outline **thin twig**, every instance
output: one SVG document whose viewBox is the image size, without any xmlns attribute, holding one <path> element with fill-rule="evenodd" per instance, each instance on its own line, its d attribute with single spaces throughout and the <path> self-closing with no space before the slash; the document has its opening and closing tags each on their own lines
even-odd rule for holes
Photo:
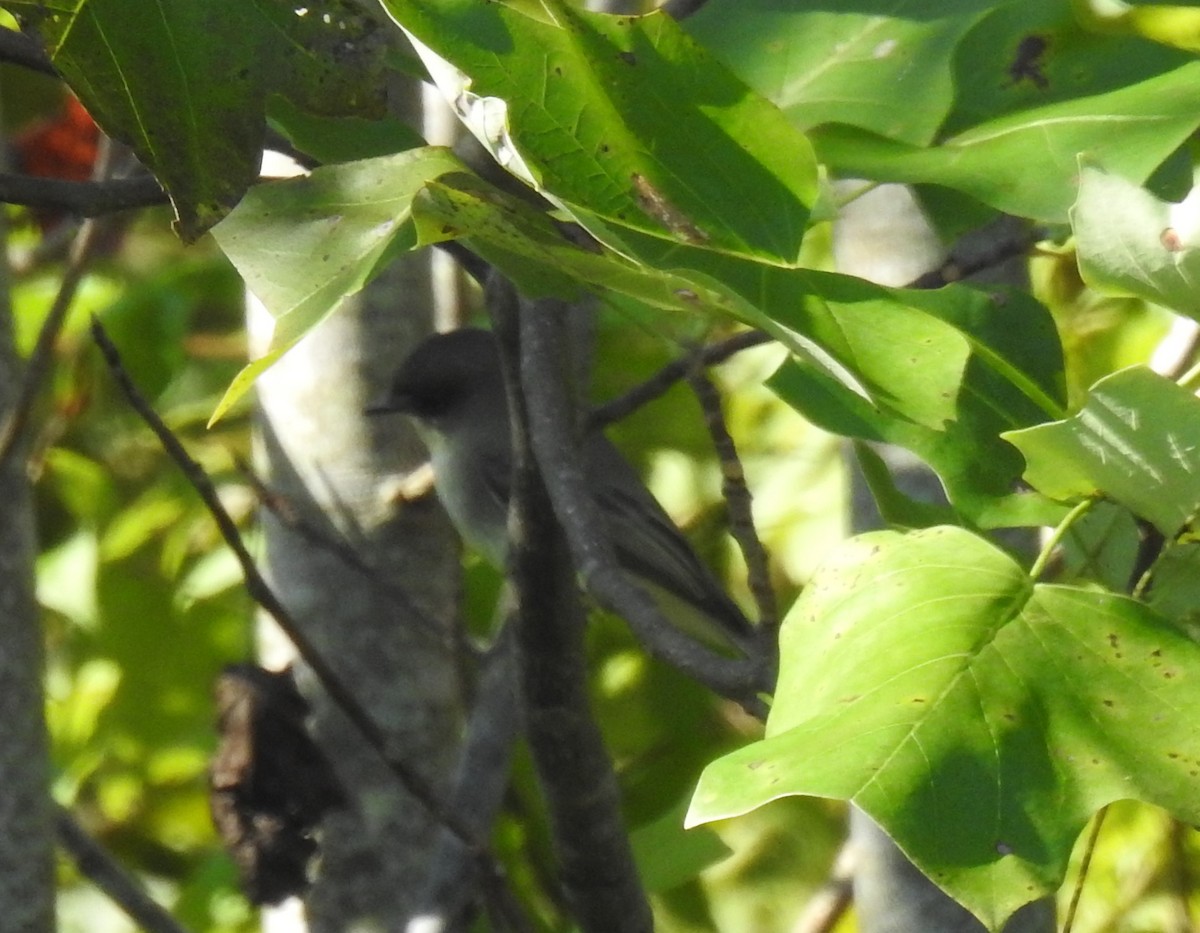
<svg viewBox="0 0 1200 933">
<path fill-rule="evenodd" d="M 729 530 L 741 551 L 746 564 L 748 585 L 757 607 L 760 629 L 760 643 L 765 646 L 776 646 L 779 621 L 775 596 L 770 580 L 768 555 L 757 533 L 753 517 L 752 499 L 737 448 L 723 416 L 720 395 L 714 383 L 699 369 L 689 375 L 689 382 L 703 410 L 706 424 L 722 470 L 722 492 L 729 514 Z"/>
<path fill-rule="evenodd" d="M 1170 883 L 1175 897 L 1180 925 L 1180 929 L 1196 929 L 1193 914 L 1191 897 L 1194 887 L 1190 869 L 1190 858 L 1187 847 L 1187 836 L 1193 829 L 1179 819 L 1171 818 L 1168 839 L 1170 853 L 1171 873 Z"/>
<path fill-rule="evenodd" d="M 84 830 L 66 808 L 55 804 L 56 830 L 60 844 L 69 855 L 82 875 L 86 877 L 146 933 L 187 933 L 186 928 L 179 924 L 169 912 L 150 897 L 139 882 L 101 845 Z"/>
<path fill-rule="evenodd" d="M 1109 807 L 1106 805 L 1098 810 L 1092 822 L 1092 826 L 1085 846 L 1078 874 L 1062 927 L 1062 933 L 1071 933 L 1082 892 L 1095 851 L 1099 834 Z"/>
<path fill-rule="evenodd" d="M 91 262 L 97 245 L 103 242 L 113 221 L 88 220 L 82 224 L 72 241 L 67 261 L 58 290 L 40 329 L 35 345 L 28 361 L 17 399 L 0 429 L 0 464 L 4 463 L 19 445 L 38 394 L 50 370 L 55 344 L 79 286 Z M 112 145 L 104 138 L 95 169 L 97 177 L 103 179 L 108 173 L 113 157 Z"/>
<path fill-rule="evenodd" d="M 43 232 L 33 244 L 23 249 L 13 246 L 10 250 L 10 268 L 13 276 L 18 277 L 28 275 L 41 266 L 47 263 L 60 261 L 66 257 L 81 224 L 78 218 L 64 217 L 61 222 Z"/>
<path fill-rule="evenodd" d="M 252 489 L 261 505 L 277 518 L 282 525 L 300 536 L 311 545 L 331 553 L 351 569 L 360 574 L 397 603 L 408 618 L 415 623 L 417 629 L 441 647 L 451 651 L 454 646 L 446 629 L 415 603 L 403 589 L 384 578 L 376 568 L 367 563 L 349 543 L 305 520 L 289 500 L 269 487 L 243 458 L 235 457 L 235 465 Z"/>
<path fill-rule="evenodd" d="M 447 807 L 429 782 L 406 764 L 389 754 L 386 736 L 337 673 L 318 650 L 263 578 L 242 540 L 236 524 L 223 505 L 211 480 L 137 389 L 124 367 L 119 354 L 98 319 L 92 318 L 91 333 L 112 374 L 130 405 L 154 433 L 168 455 L 182 471 L 213 517 L 223 538 L 234 554 L 243 571 L 247 594 L 271 616 L 294 644 L 299 655 L 311 669 L 330 697 L 357 728 L 404 787 L 434 819 L 452 831 L 465 844 L 484 856 L 487 845 Z"/>
<path fill-rule="evenodd" d="M 1007 235 L 988 242 L 985 249 L 969 250 L 963 246 L 965 240 L 960 240 L 950 258 L 940 266 L 918 277 L 905 287 L 912 289 L 934 289 L 963 280 L 1026 254 L 1036 243 L 1045 238 L 1047 232 L 1040 227 L 1024 224 Z M 965 239 L 968 244 L 974 238 L 969 233 Z"/>
<path fill-rule="evenodd" d="M 662 396 L 678 382 L 684 379 L 699 365 L 705 367 L 718 365 L 745 349 L 770 343 L 774 338 L 761 331 L 747 330 L 668 363 L 651 377 L 620 396 L 594 409 L 589 418 L 589 427 L 603 427 L 626 417 L 646 404 Z"/>
<path fill-rule="evenodd" d="M 54 346 L 79 285 L 91 261 L 96 244 L 102 239 L 99 221 L 89 220 L 84 222 L 72 242 L 68 262 L 63 274 L 58 291 L 39 331 L 38 338 L 28 361 L 17 398 L 0 430 L 0 463 L 5 462 L 21 440 L 39 392 L 49 372 L 53 358 Z"/>
<path fill-rule="evenodd" d="M 792 928 L 791 933 L 830 933 L 838 924 L 853 902 L 853 882 L 857 864 L 857 849 L 854 843 L 846 841 L 841 848 L 826 882 L 810 899 L 801 915 Z"/>
</svg>

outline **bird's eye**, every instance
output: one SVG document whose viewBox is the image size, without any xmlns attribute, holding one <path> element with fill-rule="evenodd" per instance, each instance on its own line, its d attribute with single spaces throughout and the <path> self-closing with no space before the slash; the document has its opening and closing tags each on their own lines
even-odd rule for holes
<svg viewBox="0 0 1200 933">
<path fill-rule="evenodd" d="M 431 380 L 424 384 L 417 390 L 410 393 L 414 413 L 425 418 L 435 418 L 445 414 L 459 404 L 463 394 L 463 386 L 451 380 Z"/>
</svg>

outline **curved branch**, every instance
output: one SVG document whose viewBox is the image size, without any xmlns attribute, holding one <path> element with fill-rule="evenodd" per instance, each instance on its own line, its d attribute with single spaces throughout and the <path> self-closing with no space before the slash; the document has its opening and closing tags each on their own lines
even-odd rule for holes
<svg viewBox="0 0 1200 933">
<path fill-rule="evenodd" d="M 770 690 L 769 675 L 759 659 L 729 659 L 712 651 L 669 624 L 651 597 L 621 571 L 612 544 L 603 533 L 605 524 L 591 490 L 576 439 L 569 393 L 562 388 L 560 361 L 567 357 L 561 322 L 566 305 L 555 298 L 530 302 L 519 315 L 522 390 L 527 404 L 532 445 L 557 518 L 564 531 L 572 558 L 588 592 L 602 605 L 624 618 L 640 641 L 651 653 L 721 694 L 761 713 L 758 690 Z"/>
</svg>

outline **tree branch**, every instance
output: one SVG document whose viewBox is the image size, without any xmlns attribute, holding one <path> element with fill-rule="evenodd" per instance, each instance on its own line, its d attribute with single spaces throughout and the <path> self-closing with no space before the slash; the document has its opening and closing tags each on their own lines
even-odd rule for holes
<svg viewBox="0 0 1200 933">
<path fill-rule="evenodd" d="M 453 781 L 450 804 L 481 837 L 490 830 L 508 787 L 511 757 L 521 729 L 520 708 L 516 694 L 517 671 L 515 633 L 519 620 L 509 617 L 484 662 Z M 478 874 L 476 860 L 454 835 L 443 829 L 435 842 L 425 887 L 418 901 L 422 906 L 408 928 L 413 933 L 427 929 L 428 921 L 436 919 L 442 929 L 456 929 L 464 922 L 477 890 Z M 532 929 L 517 904 L 493 895 L 488 901 L 495 928 L 525 931 Z"/>
<path fill-rule="evenodd" d="M 495 324 L 512 421 L 513 469 L 508 524 L 509 538 L 508 571 L 517 621 L 518 664 L 528 736 L 540 783 L 548 805 L 561 878 L 576 921 L 584 931 L 596 933 L 637 933 L 653 930 L 653 920 L 638 875 L 621 815 L 617 780 L 601 734 L 590 710 L 585 639 L 586 618 L 575 582 L 573 566 L 554 507 L 539 469 L 542 465 L 525 400 L 533 374 L 525 371 L 524 318 L 542 311 L 521 305 L 511 284 L 496 276 L 489 284 L 488 307 Z M 562 390 L 561 382 L 543 382 L 540 395 L 551 396 Z"/>
<path fill-rule="evenodd" d="M 0 61 L 11 63 L 51 77 L 59 77 L 59 73 L 40 43 L 25 33 L 0 27 Z"/>
<path fill-rule="evenodd" d="M 186 933 L 186 929 L 172 917 L 169 912 L 150 897 L 139 882 L 120 865 L 107 850 L 87 834 L 66 808 L 56 804 L 56 829 L 61 846 L 68 853 L 80 872 L 91 881 L 138 926 L 149 933 Z"/>
<path fill-rule="evenodd" d="M 0 202 L 56 210 L 84 217 L 95 217 L 135 208 L 167 203 L 168 196 L 154 177 L 149 175 L 99 181 L 73 181 L 0 172 Z"/>
<path fill-rule="evenodd" d="M 936 289 L 968 278 L 1001 265 L 1026 253 L 1040 240 L 1045 238 L 1045 230 L 1024 222 L 1016 222 L 1014 218 L 1002 217 L 997 223 L 1003 224 L 1001 236 L 980 235 L 988 231 L 995 232 L 995 224 L 989 224 L 960 238 L 953 247 L 949 258 L 939 267 L 918 277 L 905 287 L 915 289 Z"/>
</svg>

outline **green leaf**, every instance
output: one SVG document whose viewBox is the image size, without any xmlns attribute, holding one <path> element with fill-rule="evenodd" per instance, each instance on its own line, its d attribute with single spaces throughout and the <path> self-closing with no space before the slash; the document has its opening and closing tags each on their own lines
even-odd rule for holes
<svg viewBox="0 0 1200 933">
<path fill-rule="evenodd" d="M 951 522 L 954 516 L 952 510 L 944 506 L 915 500 L 899 489 L 886 462 L 874 448 L 864 442 L 855 442 L 854 447 L 860 471 L 876 505 L 881 520 L 887 527 L 918 528 Z"/>
<path fill-rule="evenodd" d="M 831 557 L 788 616 L 781 634 L 781 674 L 766 738 L 713 763 L 703 775 L 688 818 L 689 825 L 739 815 L 777 798 L 800 794 L 852 800 L 878 821 L 919 869 L 994 930 L 1021 905 L 1051 893 L 1062 881 L 1073 842 L 1093 812 L 1114 800 L 1137 799 L 1163 806 L 1188 823 L 1200 819 L 1194 787 L 1200 760 L 1200 729 L 1192 712 L 1200 673 L 1200 648 L 1145 606 L 1114 594 L 1063 586 L 1033 585 L 1021 568 L 1001 551 L 962 529 L 942 527 L 913 533 L 877 532 L 853 538 Z"/>
<path fill-rule="evenodd" d="M 1172 536 L 1194 519 L 1200 507 L 1200 473 L 1196 439 L 1200 434 L 1200 401 L 1192 393 L 1145 367 L 1133 367 L 1104 378 L 1094 386 L 1082 411 L 1068 419 L 1008 433 L 1003 436 L 1020 450 L 1026 459 L 1025 479 L 1043 494 L 1062 501 L 1097 495 L 1105 495 L 1153 523 L 1165 536 Z"/>
<path fill-rule="evenodd" d="M 230 548 L 222 548 L 208 552 L 197 560 L 180 579 L 175 595 L 179 607 L 185 608 L 200 600 L 210 599 L 215 596 L 242 586 L 245 578 L 241 563 Z M 247 546 L 252 546 L 253 542 L 247 541 Z"/>
<path fill-rule="evenodd" d="M 973 521 L 990 528 L 1051 518 L 1044 504 L 1011 492 L 1023 466 L 1017 451 L 998 437 L 1001 431 L 1042 422 L 1047 412 L 1062 413 L 1061 354 L 1051 321 L 1044 307 L 1022 293 L 989 294 L 962 285 L 933 292 L 885 288 L 850 279 L 816 277 L 823 301 L 781 303 L 768 309 L 782 323 L 816 339 L 863 382 L 868 397 L 850 391 L 824 371 L 787 362 L 771 380 L 770 387 L 817 425 L 844 436 L 898 444 L 916 453 L 940 475 L 952 504 Z M 942 357 L 939 366 L 926 363 L 927 351 Z M 920 320 L 921 326 L 909 330 L 902 322 Z"/>
<path fill-rule="evenodd" d="M 807 128 L 830 122 L 848 124 L 907 144 L 929 144 L 955 101 L 954 53 L 961 36 L 994 5 L 990 0 L 863 0 L 846 9 L 815 0 L 781 4 L 776 0 L 711 0 L 683 24 L 689 33 L 713 51 L 750 85 L 778 105 L 797 127 Z"/>
<path fill-rule="evenodd" d="M 811 206 L 817 197 L 817 166 L 808 142 L 773 105 L 754 94 L 666 16 L 616 17 L 576 10 L 563 2 L 437 3 L 426 0 L 384 0 L 387 10 L 415 40 L 430 72 L 461 117 L 501 163 L 565 206 L 668 242 L 686 242 L 712 250 L 752 255 L 777 264 L 795 264 Z"/>
<path fill-rule="evenodd" d="M 103 561 L 121 560 L 127 558 L 140 548 L 145 546 L 166 530 L 180 524 L 187 515 L 187 507 L 175 490 L 156 486 L 149 489 L 136 498 L 126 503 L 107 525 L 100 540 L 100 556 Z"/>
<path fill-rule="evenodd" d="M 826 126 L 811 133 L 820 158 L 838 172 L 883 181 L 936 184 L 959 190 L 997 209 L 1046 222 L 1064 222 L 1075 195 L 1078 154 L 1086 152 L 1127 178 L 1143 181 L 1200 126 L 1200 111 L 1193 92 L 1200 79 L 1200 63 L 1193 62 L 1160 76 L 1109 92 L 1024 110 L 970 128 L 929 149 L 910 146 L 847 127 Z"/>
<path fill-rule="evenodd" d="M 308 113 L 286 97 L 276 94 L 268 99 L 268 112 L 272 125 L 280 129 L 297 148 L 322 163 L 350 161 L 398 153 L 424 145 L 424 140 L 417 131 L 399 119 L 386 115 L 377 119 L 354 116 L 325 116 Z"/>
<path fill-rule="evenodd" d="M 7 0 L 6 5 L 35 25 L 45 40 L 55 65 L 106 133 L 129 144 L 170 193 L 182 236 L 189 241 L 210 227 L 239 199 L 257 175 L 264 133 L 264 100 L 273 89 L 316 113 L 379 113 L 382 106 L 382 47 L 377 24 L 344 0 L 313 0 L 302 15 L 295 6 L 268 0 L 158 0 Z"/>
<path fill-rule="evenodd" d="M 97 620 L 97 579 L 99 560 L 98 542 L 94 531 L 79 530 L 67 540 L 39 556 L 37 563 L 37 594 L 40 605 L 65 615 L 73 624 L 85 629 L 95 628 Z"/>
<path fill-rule="evenodd" d="M 1072 8 L 1073 0 L 1011 0 L 996 5 L 959 43 L 954 79 L 956 94 L 954 109 L 941 129 L 944 136 L 954 135 L 998 117 L 1128 87 L 1188 63 L 1191 57 L 1178 51 L 1117 36 L 1100 34 L 1084 29 Z"/>
<path fill-rule="evenodd" d="M 654 821 L 635 830 L 630 840 L 640 877 L 646 890 L 651 893 L 666 891 L 696 877 L 703 870 L 729 856 L 730 850 L 715 833 L 709 830 L 684 830 L 683 821 L 688 801 L 684 799 L 666 813 Z"/>
<path fill-rule="evenodd" d="M 576 234 L 573 240 L 543 212 L 467 172 L 446 173 L 425 186 L 415 199 L 413 210 L 419 246 L 459 236 L 477 253 L 498 267 L 529 296 L 557 295 L 576 298 L 585 286 L 599 293 L 612 292 L 625 295 L 658 309 L 695 312 L 698 308 L 721 309 L 731 315 L 736 312 L 720 289 L 702 286 L 690 278 L 637 264 Z"/>
<path fill-rule="evenodd" d="M 1137 581 L 1131 579 L 1138 561 L 1140 546 L 1140 537 L 1136 522 L 1129 510 L 1109 502 L 1097 502 L 1071 524 L 1062 542 L 1063 571 L 1061 578 L 1075 582 L 1086 580 L 1118 592 L 1127 592 Z"/>
<path fill-rule="evenodd" d="M 46 451 L 41 469 L 42 477 L 80 526 L 95 529 L 116 509 L 117 497 L 112 473 L 104 464 L 76 451 L 56 445 Z"/>
<path fill-rule="evenodd" d="M 83 662 L 76 671 L 74 679 L 69 688 L 62 686 L 62 695 L 52 695 L 47 706 L 48 727 L 56 745 L 70 748 L 73 757 L 81 752 L 84 746 L 97 730 L 98 721 L 110 704 L 122 679 L 122 670 L 109 659 L 94 657 Z"/>
<path fill-rule="evenodd" d="M 213 232 L 215 239 L 276 321 L 268 352 L 241 372 L 220 403 L 211 420 L 216 421 L 247 390 L 257 376 L 337 306 L 340 299 L 359 290 L 394 251 L 416 243 L 411 214 L 414 194 L 429 180 L 447 172 L 462 170 L 462 163 L 446 148 L 428 147 L 390 156 L 319 168 L 307 176 L 257 186 Z"/>
<path fill-rule="evenodd" d="M 1085 160 L 1081 160 L 1079 195 L 1069 215 L 1076 238 L 1080 271 L 1086 283 L 1099 290 L 1144 298 L 1200 320 L 1200 226 L 1200 198 L 1189 196 L 1181 205 L 1161 201 L 1142 188 Z"/>
<path fill-rule="evenodd" d="M 1200 632 L 1200 544 L 1192 541 L 1181 543 L 1168 542 L 1159 558 L 1155 562 L 1152 569 L 1152 579 L 1148 594 L 1148 603 L 1157 611 L 1169 618 L 1190 634 L 1195 639 Z"/>
</svg>

